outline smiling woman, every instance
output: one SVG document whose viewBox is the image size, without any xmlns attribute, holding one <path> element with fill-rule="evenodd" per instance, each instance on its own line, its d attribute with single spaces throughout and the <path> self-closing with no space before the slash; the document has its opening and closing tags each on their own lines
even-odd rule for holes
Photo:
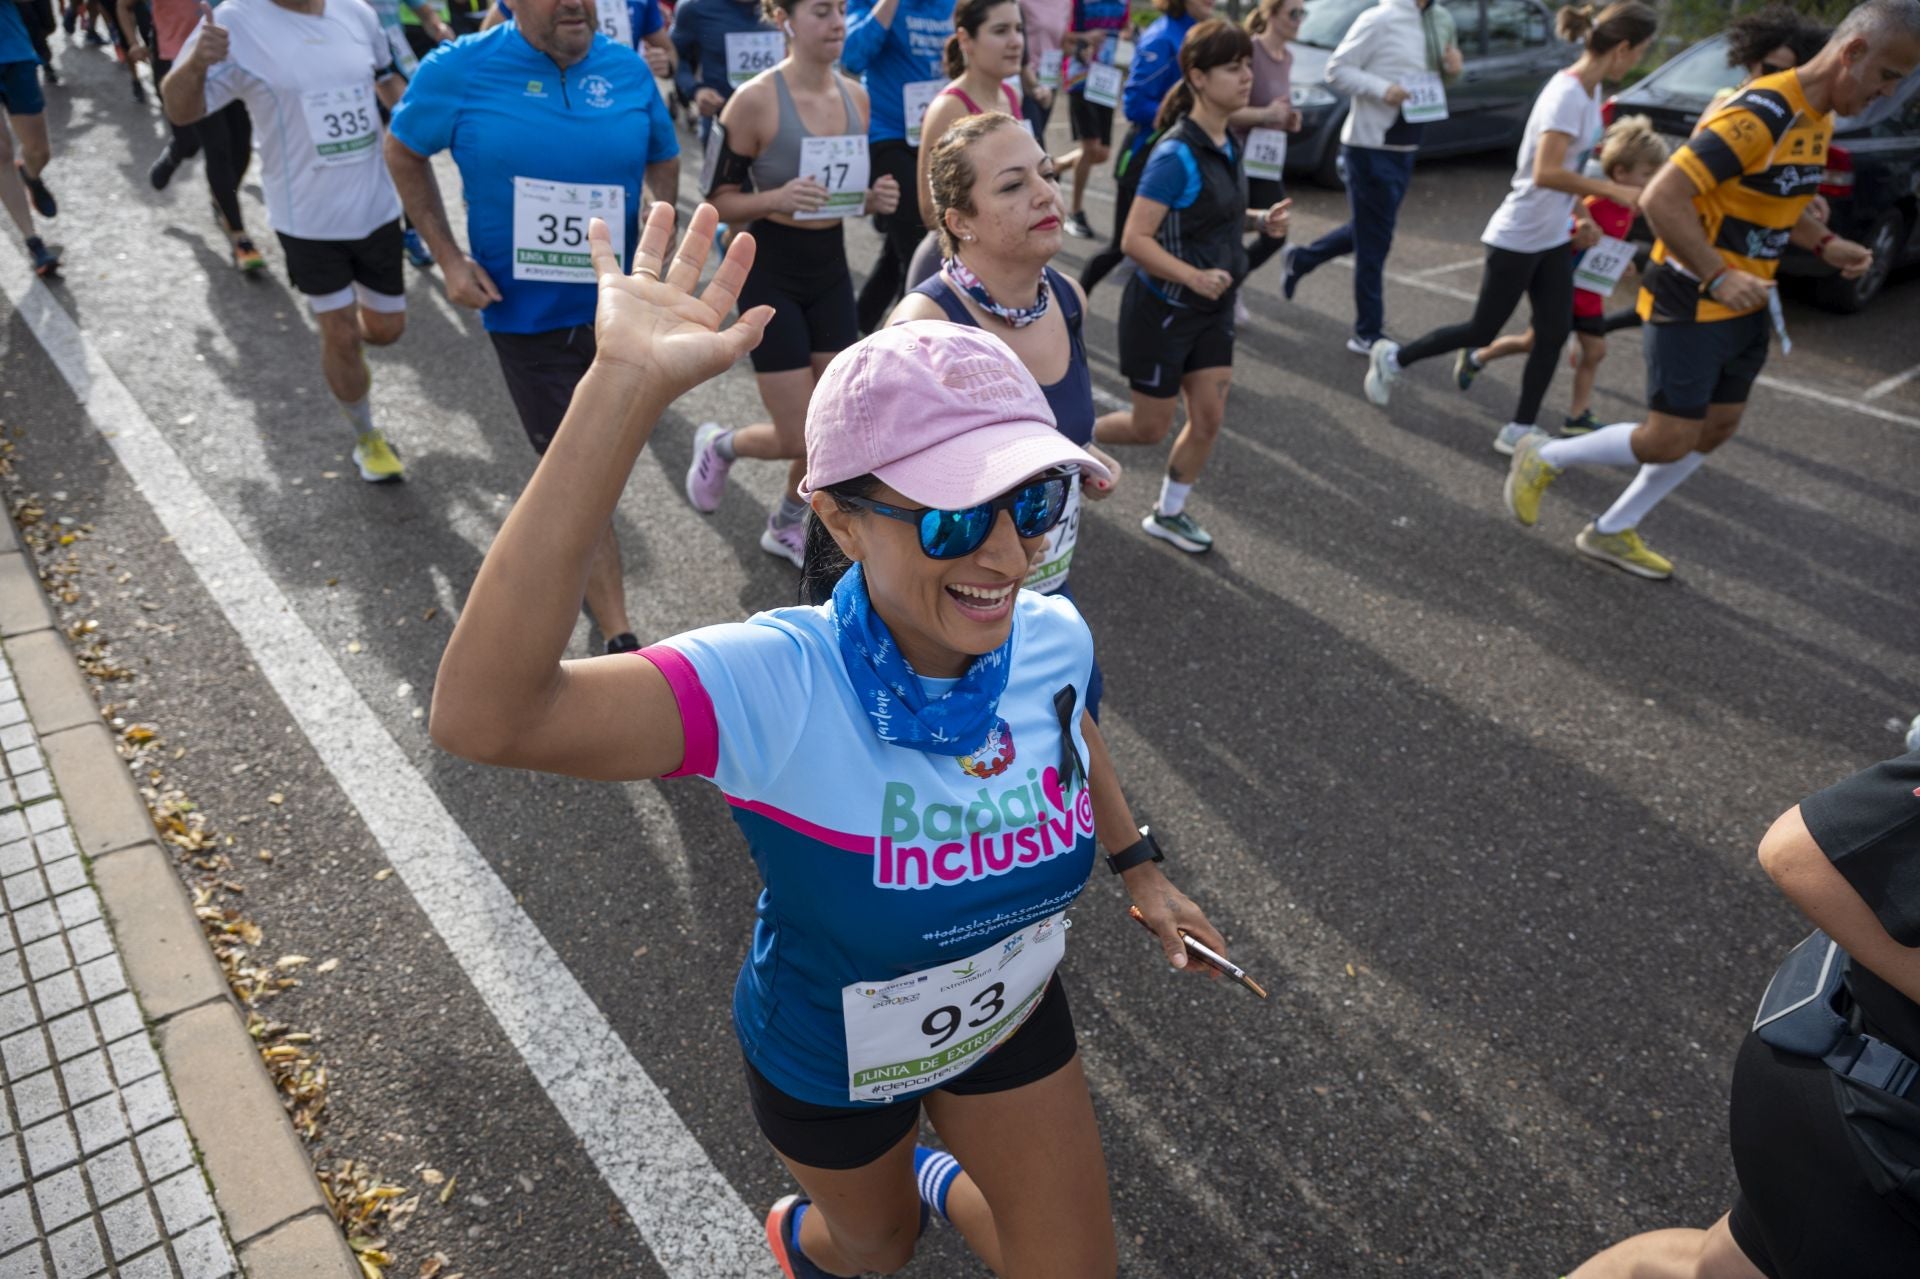
<svg viewBox="0 0 1920 1279">
<path fill-rule="evenodd" d="M 752 232 L 738 235 L 704 293 L 695 294 L 719 219 L 703 204 L 669 265 L 673 211 L 662 203 L 649 216 L 631 276 L 622 274 L 601 223 L 591 233 L 600 290 L 597 354 L 559 433 L 488 554 L 440 667 L 431 728 L 441 747 L 485 762 L 606 779 L 705 776 L 724 793 L 766 885 L 732 1005 L 754 1117 L 804 1193 L 783 1197 L 767 1217 L 768 1244 L 789 1279 L 899 1269 L 936 1212 L 1000 1275 L 1113 1276 L 1117 1265 L 1104 1158 L 1059 967 L 1067 934 L 1065 912 L 1085 885 L 1098 840 L 1174 968 L 1187 968 L 1182 929 L 1216 951 L 1226 947 L 1201 910 L 1168 882 L 1157 845 L 1137 831 L 1098 729 L 1085 712 L 1092 639 L 1071 603 L 1018 589 L 1066 506 L 1070 473 L 1105 480 L 1107 469 L 1056 430 L 1045 394 L 1009 348 L 981 330 L 936 320 L 898 324 L 856 344 L 828 365 L 806 413 L 807 477 L 815 543 L 830 538 L 844 568 L 815 575 L 820 602 L 688 632 L 628 656 L 561 662 L 594 545 L 660 415 L 677 397 L 728 368 L 760 340 L 773 309 L 754 305 L 723 330 L 757 253 Z M 923 1107 L 951 1154 L 915 1144 Z"/>
</svg>

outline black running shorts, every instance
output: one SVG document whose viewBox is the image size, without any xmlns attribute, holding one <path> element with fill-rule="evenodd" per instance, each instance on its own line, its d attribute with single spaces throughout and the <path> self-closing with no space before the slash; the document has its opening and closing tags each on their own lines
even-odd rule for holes
<svg viewBox="0 0 1920 1279">
<path fill-rule="evenodd" d="M 544 454 L 567 412 L 576 387 L 592 363 L 597 347 L 591 323 L 533 334 L 489 333 L 503 376 L 524 430 L 536 453 Z"/>
<path fill-rule="evenodd" d="M 1823 1062 L 1782 1052 L 1749 1034 L 1736 1060 L 1730 1107 L 1730 1140 L 1739 1190 L 1729 1221 L 1733 1239 L 1756 1267 L 1772 1279 L 1909 1279 L 1920 1271 L 1920 1224 L 1903 1215 L 1870 1184 L 1848 1136 L 1834 1074 Z"/>
<path fill-rule="evenodd" d="M 858 311 L 840 223 L 828 223 L 824 229 L 802 230 L 762 218 L 750 226 L 756 245 L 755 264 L 738 296 L 738 309 L 743 313 L 757 305 L 773 306 L 774 316 L 750 358 L 755 373 L 772 373 L 809 368 L 814 354 L 831 355 L 849 347 L 860 337 Z"/>
<path fill-rule="evenodd" d="M 372 292 L 395 298 L 405 297 L 404 250 L 401 223 L 397 220 L 382 226 L 361 240 L 312 240 L 277 233 L 284 252 L 290 279 L 297 291 L 314 298 L 328 297 L 357 284 Z"/>
<path fill-rule="evenodd" d="M 1123 297 L 1119 330 L 1119 366 L 1133 391 L 1152 398 L 1170 398 L 1180 393 L 1182 378 L 1188 373 L 1232 365 L 1235 335 L 1234 307 L 1229 299 L 1219 310 L 1205 311 L 1168 304 L 1136 273 L 1128 282 Z"/>
<path fill-rule="evenodd" d="M 914 1098 L 853 1108 L 822 1106 L 793 1098 L 776 1087 L 749 1062 L 744 1062 L 751 1106 L 762 1131 L 778 1153 L 804 1166 L 835 1170 L 855 1169 L 874 1162 L 918 1127 L 921 1107 Z M 1078 1049 L 1068 1000 L 1057 972 L 1033 1012 L 1014 1034 L 974 1067 L 937 1090 L 956 1095 L 979 1095 L 1009 1091 L 1043 1079 L 1070 1063 Z"/>
<path fill-rule="evenodd" d="M 1070 136 L 1075 140 L 1093 139 L 1105 144 L 1110 142 L 1115 108 L 1089 102 L 1081 91 L 1069 92 L 1069 112 Z"/>
<path fill-rule="evenodd" d="M 1772 321 L 1765 309 L 1751 314 L 1714 322 L 1682 321 L 1648 324 L 1643 332 L 1649 403 L 1654 411 L 1687 420 L 1704 420 L 1709 406 L 1744 404 L 1767 359 Z"/>
</svg>

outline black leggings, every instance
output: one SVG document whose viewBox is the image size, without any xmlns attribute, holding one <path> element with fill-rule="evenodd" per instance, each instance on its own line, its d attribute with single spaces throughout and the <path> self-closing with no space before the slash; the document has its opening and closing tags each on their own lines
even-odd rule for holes
<svg viewBox="0 0 1920 1279">
<path fill-rule="evenodd" d="M 251 157 L 251 120 L 243 103 L 235 101 L 189 125 L 173 127 L 169 151 L 176 164 L 198 155 L 204 155 L 207 184 L 220 217 L 226 226 L 234 232 L 244 232 L 244 222 L 238 198 L 238 190 Z M 164 64 L 156 64 L 156 75 L 164 77 Z"/>
<path fill-rule="evenodd" d="M 1401 347 L 1396 358 L 1402 367 L 1463 348 L 1476 349 L 1491 343 L 1514 313 L 1523 294 L 1531 304 L 1534 343 L 1523 373 L 1521 393 L 1511 421 L 1528 426 L 1536 423 L 1541 403 L 1553 378 L 1572 325 L 1573 287 L 1573 251 L 1569 243 L 1536 253 L 1520 253 L 1489 246 L 1479 294 L 1473 314 L 1467 322 L 1437 329 Z"/>
<path fill-rule="evenodd" d="M 1142 143 L 1140 125 L 1131 125 L 1119 151 L 1115 166 L 1116 186 L 1112 233 L 1109 246 L 1095 254 L 1083 269 L 1078 279 L 1084 291 L 1090 291 L 1127 256 L 1121 248 L 1126 223 L 1150 149 Z M 1134 155 L 1135 148 L 1140 148 L 1141 154 Z"/>
<path fill-rule="evenodd" d="M 901 297 L 910 263 L 927 229 L 922 223 L 917 200 L 910 195 L 917 190 L 917 150 L 902 139 L 883 139 L 870 144 L 870 181 L 877 181 L 883 174 L 893 175 L 903 195 L 894 214 L 875 216 L 876 227 L 884 237 L 881 254 L 858 295 L 857 312 L 861 333 L 871 333 L 883 325 L 888 312 Z"/>
</svg>

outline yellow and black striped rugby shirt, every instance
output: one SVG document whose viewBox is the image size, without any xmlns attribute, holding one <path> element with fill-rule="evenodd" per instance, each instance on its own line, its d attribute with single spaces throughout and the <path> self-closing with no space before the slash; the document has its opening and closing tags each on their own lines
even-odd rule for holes
<svg viewBox="0 0 1920 1279">
<path fill-rule="evenodd" d="M 1816 192 L 1823 175 L 1832 128 L 1832 115 L 1809 109 L 1796 70 L 1757 78 L 1714 111 L 1671 159 L 1701 190 L 1693 201 L 1705 232 L 1725 264 L 1764 279 L 1774 278 L 1791 231 Z M 1751 312 L 1733 311 L 1701 293 L 1699 280 L 1669 258 L 1665 242 L 1657 242 L 1638 299 L 1639 315 L 1650 322 L 1720 321 Z"/>
</svg>

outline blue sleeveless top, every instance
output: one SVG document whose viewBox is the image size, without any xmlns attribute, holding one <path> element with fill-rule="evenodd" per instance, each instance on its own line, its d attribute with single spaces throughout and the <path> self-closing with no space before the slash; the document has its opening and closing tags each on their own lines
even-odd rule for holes
<svg viewBox="0 0 1920 1279">
<path fill-rule="evenodd" d="M 1083 317 L 1079 300 L 1067 280 L 1049 266 L 1044 268 L 1046 278 L 1065 320 L 1070 342 L 1070 358 L 1067 372 L 1057 383 L 1041 388 L 1055 417 L 1057 428 L 1075 444 L 1084 447 L 1091 441 L 1096 414 L 1092 397 L 1091 376 L 1083 340 Z M 980 327 L 960 296 L 948 283 L 943 273 L 938 272 L 913 290 L 934 300 L 954 323 Z"/>
</svg>

